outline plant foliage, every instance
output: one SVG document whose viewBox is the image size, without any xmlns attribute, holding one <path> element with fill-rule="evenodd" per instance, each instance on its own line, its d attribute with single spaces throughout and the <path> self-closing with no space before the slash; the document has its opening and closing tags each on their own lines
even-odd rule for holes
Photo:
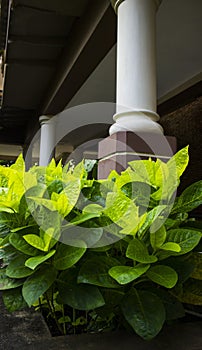
<svg viewBox="0 0 202 350">
<path fill-rule="evenodd" d="M 95 331 L 106 327 L 110 329 L 117 323 L 129 324 L 143 339 L 151 339 L 157 335 L 166 321 L 184 316 L 182 303 L 190 303 L 202 305 L 201 284 L 201 255 L 198 251 L 202 232 L 200 225 L 195 219 L 189 219 L 188 213 L 202 203 L 202 181 L 193 184 L 175 199 L 175 193 L 180 181 L 180 177 L 188 164 L 188 148 L 186 147 L 173 156 L 166 164 L 161 161 L 143 160 L 130 162 L 128 168 L 119 175 L 114 171 L 104 180 L 89 179 L 88 171 L 93 169 L 82 162 L 74 167 L 68 165 L 64 167 L 53 160 L 47 167 L 34 166 L 27 172 L 21 155 L 11 167 L 0 166 L 0 258 L 4 261 L 0 270 L 0 288 L 3 292 L 3 299 L 8 310 L 13 311 L 28 306 L 47 308 L 56 321 L 58 327 L 62 333 L 75 332 L 82 326 L 87 331 Z"/>
</svg>

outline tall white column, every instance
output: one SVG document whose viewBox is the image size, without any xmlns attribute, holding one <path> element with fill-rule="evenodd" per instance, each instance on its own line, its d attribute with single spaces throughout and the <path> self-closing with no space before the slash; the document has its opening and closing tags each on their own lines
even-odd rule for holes
<svg viewBox="0 0 202 350">
<path fill-rule="evenodd" d="M 156 17 L 157 10 L 162 0 L 111 0 L 117 13 L 118 19 L 117 50 L 117 85 L 116 98 L 117 108 L 116 113 L 113 118 L 115 122 L 110 129 L 110 135 L 120 131 L 146 132 L 162 134 L 164 129 L 157 123 L 159 117 L 156 111 Z"/>
<path fill-rule="evenodd" d="M 32 166 L 32 161 L 33 145 L 31 145 L 33 144 L 29 145 L 29 147 L 26 147 L 26 152 L 24 156 L 26 169 L 28 171 Z"/>
<path fill-rule="evenodd" d="M 40 150 L 39 163 L 39 165 L 44 166 L 46 166 L 54 156 L 55 142 L 55 122 L 50 118 L 52 117 L 43 115 L 39 119 L 41 126 Z"/>
</svg>

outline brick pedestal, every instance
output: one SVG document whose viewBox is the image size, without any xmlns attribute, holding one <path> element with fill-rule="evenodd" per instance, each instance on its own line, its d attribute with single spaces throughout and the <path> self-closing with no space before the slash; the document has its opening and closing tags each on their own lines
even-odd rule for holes
<svg viewBox="0 0 202 350">
<path fill-rule="evenodd" d="M 119 132 L 110 136 L 103 140 L 99 143 L 98 154 L 99 161 L 98 166 L 98 178 L 101 179 L 107 178 L 111 170 L 115 170 L 119 173 L 127 168 L 128 162 L 133 160 L 148 159 L 149 157 L 153 159 L 159 158 L 166 162 L 176 151 L 177 147 L 176 142 L 176 138 L 174 137 L 157 134 L 141 133 L 136 134 L 132 132 L 128 131 L 126 132 Z"/>
</svg>

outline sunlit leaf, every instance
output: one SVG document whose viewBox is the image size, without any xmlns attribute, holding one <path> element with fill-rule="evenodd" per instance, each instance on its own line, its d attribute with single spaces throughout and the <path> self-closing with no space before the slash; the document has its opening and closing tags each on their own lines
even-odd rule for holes
<svg viewBox="0 0 202 350">
<path fill-rule="evenodd" d="M 30 258 L 25 261 L 25 266 L 30 267 L 28 268 L 34 270 L 34 269 L 41 264 L 46 261 L 54 255 L 56 251 L 54 250 L 53 250 L 48 253 L 49 254 L 44 255 L 40 255 L 33 257 Z"/>
</svg>

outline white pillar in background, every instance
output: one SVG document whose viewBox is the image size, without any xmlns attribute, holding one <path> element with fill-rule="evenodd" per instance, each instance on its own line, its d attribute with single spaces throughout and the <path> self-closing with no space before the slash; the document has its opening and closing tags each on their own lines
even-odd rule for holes
<svg viewBox="0 0 202 350">
<path fill-rule="evenodd" d="M 39 165 L 44 166 L 48 165 L 51 160 L 54 156 L 55 142 L 55 123 L 51 117 L 44 115 L 39 118 L 39 119 L 41 126 L 40 150 L 39 163 Z"/>
<path fill-rule="evenodd" d="M 162 0 L 111 0 L 117 13 L 118 19 L 117 50 L 117 83 L 116 100 L 117 108 L 116 113 L 113 118 L 115 122 L 110 129 L 110 135 L 120 131 L 146 132 L 162 134 L 164 129 L 156 122 L 160 119 L 156 111 L 156 100 L 157 102 L 156 89 L 156 12 Z"/>
<path fill-rule="evenodd" d="M 31 143 L 27 149 L 25 155 L 25 162 L 26 170 L 28 171 L 32 166 L 33 149 L 33 145 Z"/>
</svg>

